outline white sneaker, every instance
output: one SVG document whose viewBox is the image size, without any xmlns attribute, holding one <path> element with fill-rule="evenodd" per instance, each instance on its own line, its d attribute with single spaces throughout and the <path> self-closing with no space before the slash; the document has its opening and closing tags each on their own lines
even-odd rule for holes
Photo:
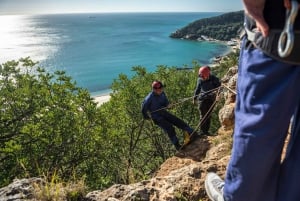
<svg viewBox="0 0 300 201">
<path fill-rule="evenodd" d="M 224 181 L 216 174 L 211 172 L 207 174 L 205 181 L 205 189 L 207 194 L 211 201 L 224 201 L 223 193 Z"/>
</svg>

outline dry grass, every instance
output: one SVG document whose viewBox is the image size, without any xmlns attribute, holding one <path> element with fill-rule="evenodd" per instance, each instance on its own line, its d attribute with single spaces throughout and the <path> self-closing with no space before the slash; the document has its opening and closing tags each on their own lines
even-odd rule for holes
<svg viewBox="0 0 300 201">
<path fill-rule="evenodd" d="M 214 146 L 215 146 L 222 143 L 226 145 L 225 149 L 226 148 L 223 153 L 225 155 L 230 155 L 232 147 L 233 137 L 233 130 L 227 130 L 219 129 L 217 133 L 217 136 L 213 138 L 210 140 L 213 145 Z"/>
<path fill-rule="evenodd" d="M 43 201 L 77 201 L 81 200 L 84 196 L 86 192 L 86 187 L 83 179 L 75 180 L 77 181 L 64 182 L 60 181 L 60 180 L 56 175 L 52 176 L 50 180 L 45 179 L 46 182 L 42 184 L 34 184 L 34 196 L 36 200 Z"/>
</svg>

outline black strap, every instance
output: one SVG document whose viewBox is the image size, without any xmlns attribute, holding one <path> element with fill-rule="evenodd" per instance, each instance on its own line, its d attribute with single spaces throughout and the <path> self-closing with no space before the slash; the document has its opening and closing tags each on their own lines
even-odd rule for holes
<svg viewBox="0 0 300 201">
<path fill-rule="evenodd" d="M 257 31 L 253 31 L 248 28 L 246 24 L 245 25 L 245 30 L 244 34 L 246 35 L 248 40 L 252 42 L 254 46 L 260 49 L 266 54 L 271 57 L 279 61 L 299 65 L 300 63 L 300 30 L 294 31 L 294 45 L 292 51 L 290 55 L 284 58 L 280 57 L 278 53 L 278 41 L 282 30 L 271 30 L 269 31 L 269 35 L 267 37 L 263 37 L 261 33 Z"/>
</svg>

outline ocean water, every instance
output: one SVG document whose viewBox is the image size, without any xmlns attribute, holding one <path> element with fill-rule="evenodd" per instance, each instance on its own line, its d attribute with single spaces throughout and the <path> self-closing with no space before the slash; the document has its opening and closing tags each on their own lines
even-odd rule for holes
<svg viewBox="0 0 300 201">
<path fill-rule="evenodd" d="M 145 67 L 149 71 L 154 71 L 158 65 L 176 66 L 181 67 L 185 65 L 190 67 L 194 60 L 202 64 L 208 64 L 214 56 L 221 55 L 229 51 L 229 47 L 223 44 L 217 43 L 190 41 L 170 38 L 169 35 L 173 32 L 196 20 L 221 14 L 222 13 L 105 13 L 92 14 L 65 14 L 21 16 L 0 16 L 0 63 L 29 56 L 50 72 L 57 70 L 64 70 L 76 81 L 78 86 L 86 88 L 93 94 L 103 94 L 107 93 L 112 82 L 121 73 L 132 76 L 131 67 L 139 65 Z"/>
</svg>

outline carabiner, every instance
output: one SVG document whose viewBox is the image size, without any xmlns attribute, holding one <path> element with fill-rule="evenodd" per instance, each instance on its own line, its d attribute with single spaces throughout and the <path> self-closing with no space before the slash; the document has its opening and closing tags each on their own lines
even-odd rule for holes
<svg viewBox="0 0 300 201">
<path fill-rule="evenodd" d="M 283 58 L 289 56 L 292 51 L 294 44 L 294 33 L 293 26 L 298 13 L 298 3 L 296 0 L 292 0 L 291 3 L 291 10 L 287 10 L 286 13 L 286 19 L 285 26 L 282 32 L 281 33 L 278 43 L 278 50 L 279 56 Z"/>
</svg>

